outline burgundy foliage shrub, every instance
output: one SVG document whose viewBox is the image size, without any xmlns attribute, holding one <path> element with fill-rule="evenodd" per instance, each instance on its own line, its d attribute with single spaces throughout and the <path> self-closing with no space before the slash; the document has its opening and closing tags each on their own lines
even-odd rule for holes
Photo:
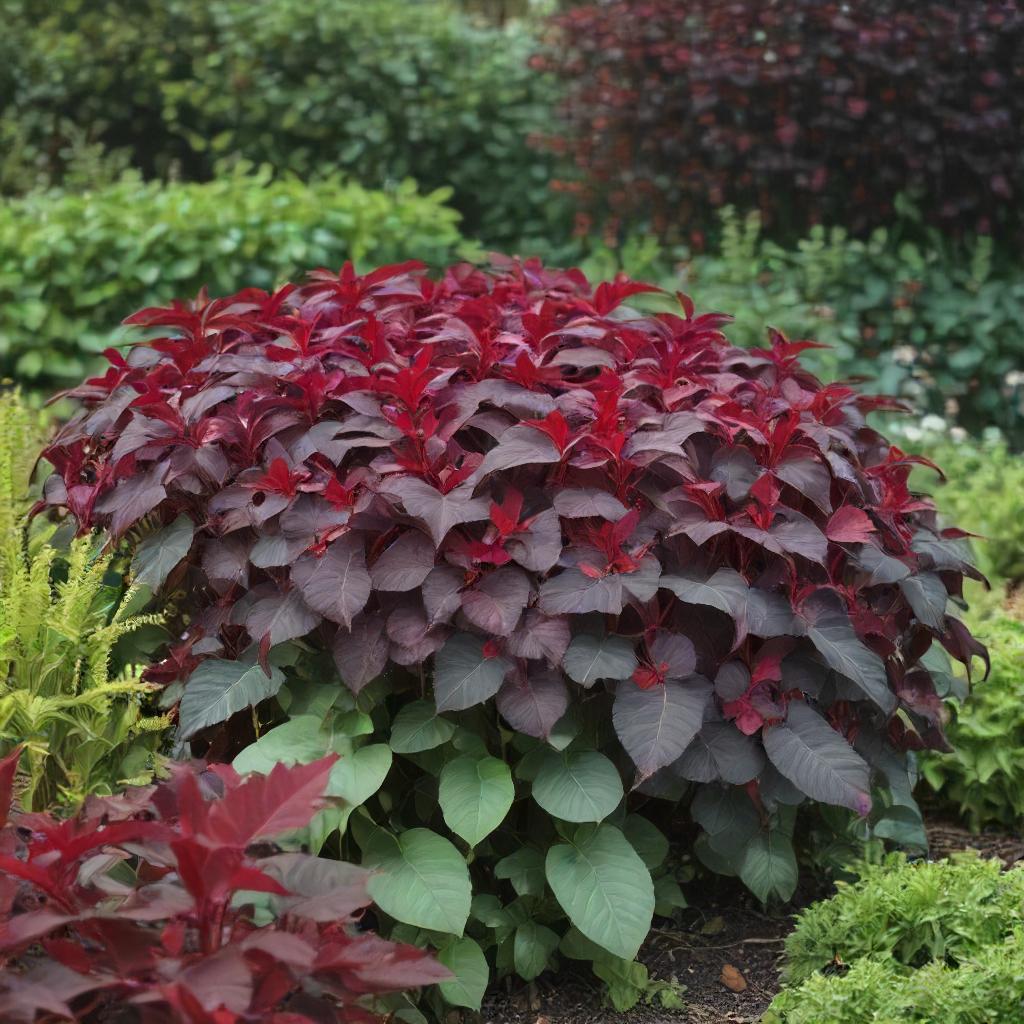
<svg viewBox="0 0 1024 1024">
<path fill-rule="evenodd" d="M 85 406 L 45 453 L 56 469 L 45 487 L 45 503 L 118 537 L 142 522 L 176 536 L 183 515 L 195 537 L 169 558 L 190 613 L 181 638 L 151 675 L 161 680 L 203 678 L 203 691 L 235 659 L 259 660 L 268 673 L 247 704 L 275 692 L 270 649 L 298 637 L 333 653 L 342 680 L 356 693 L 383 672 L 423 671 L 440 712 L 460 712 L 493 698 L 508 725 L 544 738 L 572 703 L 602 701 L 641 782 L 663 768 L 693 782 L 745 785 L 756 803 L 759 780 L 783 776 L 808 798 L 868 810 L 872 765 L 891 764 L 893 751 L 943 746 L 943 682 L 921 660 L 935 644 L 966 663 L 985 651 L 946 607 L 971 574 L 960 532 L 939 527 L 931 503 L 907 487 L 914 462 L 867 425 L 866 413 L 895 405 L 810 376 L 797 357 L 811 342 L 790 342 L 775 332 L 763 351 L 731 348 L 721 332 L 726 315 L 696 313 L 685 295 L 676 311 L 644 316 L 623 303 L 655 288 L 621 279 L 592 288 L 581 273 L 509 261 L 493 272 L 457 265 L 434 282 L 412 263 L 364 275 L 318 271 L 302 286 L 145 310 L 129 319 L 158 336 L 111 357 L 111 369 L 72 392 Z M 199 728 L 186 715 L 191 684 L 186 683 L 181 726 L 186 738 Z"/>
<path fill-rule="evenodd" d="M 361 1007 L 368 996 L 434 983 L 451 975 L 422 950 L 389 942 L 354 927 L 359 911 L 369 903 L 365 888 L 366 872 L 352 865 L 299 854 L 275 853 L 271 839 L 308 823 L 320 804 L 334 757 L 241 780 L 228 766 L 174 765 L 169 781 L 108 798 L 91 797 L 75 817 L 62 821 L 45 814 L 17 814 L 5 824 L 18 752 L 0 762 L 0 793 L 5 811 L 0 821 L 0 1017 L 5 1022 L 130 1021 L 142 1024 L 315 1024 L 376 1021 L 379 1016 Z M 250 906 L 232 899 L 244 891 L 274 902 L 272 923 L 257 925 Z"/>
<path fill-rule="evenodd" d="M 1019 231 L 1024 171 L 1024 10 L 1018 0 L 843 3 L 826 0 L 707 0 L 694 4 L 670 0 L 603 0 L 572 8 L 556 18 L 550 47 L 534 62 L 561 77 L 568 93 L 562 110 L 568 131 L 552 142 L 568 148 L 582 174 L 576 185 L 586 208 L 603 215 L 652 218 L 657 228 L 689 230 L 707 221 L 707 209 L 727 203 L 761 210 L 769 224 L 786 234 L 804 230 L 809 219 L 864 228 L 890 220 L 896 193 L 918 195 L 926 212 L 942 225 L 972 231 Z"/>
</svg>

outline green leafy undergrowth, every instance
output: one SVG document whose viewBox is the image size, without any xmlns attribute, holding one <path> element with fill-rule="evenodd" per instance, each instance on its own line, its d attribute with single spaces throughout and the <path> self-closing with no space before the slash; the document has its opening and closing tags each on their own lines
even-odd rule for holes
<svg viewBox="0 0 1024 1024">
<path fill-rule="evenodd" d="M 680 1002 L 677 986 L 653 980 L 634 959 L 656 913 L 668 915 L 686 903 L 677 879 L 683 872 L 669 865 L 669 841 L 652 822 L 628 810 L 619 769 L 597 749 L 597 721 L 574 715 L 547 744 L 517 735 L 481 709 L 442 718 L 429 700 L 389 701 L 383 679 L 354 696 L 336 686 L 290 678 L 277 695 L 289 719 L 265 731 L 232 762 L 237 771 L 269 772 L 274 764 L 308 762 L 331 752 L 339 754 L 327 791 L 335 805 L 320 812 L 309 827 L 285 840 L 285 845 L 349 856 L 374 870 L 369 889 L 392 938 L 434 948 L 457 978 L 439 987 L 447 1003 L 478 1010 L 488 982 L 512 974 L 530 981 L 563 958 L 590 962 L 617 1008 L 624 1009 L 647 997 L 666 1007 Z M 185 691 L 185 703 L 198 691 L 193 678 Z M 182 702 L 183 717 L 195 711 Z"/>
<path fill-rule="evenodd" d="M 1024 816 L 1024 624 L 1011 608 L 986 619 L 977 625 L 977 634 L 989 648 L 992 665 L 988 678 L 974 687 L 970 696 L 962 705 L 951 707 L 952 720 L 948 732 L 953 751 L 947 754 L 928 753 L 921 760 L 922 776 L 942 799 L 955 805 L 971 827 L 977 829 L 990 824 L 1018 827 Z"/>
<path fill-rule="evenodd" d="M 98 555 L 98 540 L 88 536 L 72 540 L 67 547 L 53 543 L 53 527 L 32 528 L 25 519 L 31 464 L 40 442 L 37 417 L 12 394 L 0 399 L 0 714 L 0 755 L 24 745 L 17 791 L 26 810 L 47 810 L 59 805 L 74 805 L 89 793 L 112 793 L 120 783 L 147 781 L 153 769 L 156 748 L 170 721 L 144 711 L 154 686 L 142 682 L 140 669 L 125 662 L 117 648 L 120 641 L 160 622 L 157 616 L 132 614 L 138 591 L 124 591 L 120 576 L 112 571 L 113 555 Z"/>
<path fill-rule="evenodd" d="M 333 178 L 306 183 L 292 178 L 273 178 L 266 169 L 253 174 L 235 173 L 209 183 L 163 185 L 130 179 L 84 194 L 34 194 L 0 206 L 0 372 L 39 386 L 79 379 L 100 361 L 99 353 L 119 339 L 110 329 L 135 309 L 207 288 L 212 295 L 235 291 L 239 281 L 269 290 L 304 266 L 338 267 L 347 258 L 359 263 L 386 263 L 415 258 L 433 264 L 446 263 L 461 244 L 457 213 L 445 205 L 446 191 L 420 195 L 410 182 L 379 192 Z"/>
<path fill-rule="evenodd" d="M 1024 868 L 1004 872 L 999 861 L 985 861 L 972 854 L 946 861 L 909 863 L 900 855 L 891 855 L 881 864 L 858 866 L 859 880 L 853 884 L 839 883 L 837 895 L 802 912 L 786 944 L 782 991 L 764 1017 L 765 1024 L 895 1024 L 904 1020 L 932 1024 L 1010 1024 L 1021 1019 L 1024 995 Z"/>
</svg>

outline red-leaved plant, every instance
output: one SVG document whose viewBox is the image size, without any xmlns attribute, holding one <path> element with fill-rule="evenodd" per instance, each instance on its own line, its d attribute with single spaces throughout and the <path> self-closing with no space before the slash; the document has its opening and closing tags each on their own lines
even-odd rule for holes
<svg viewBox="0 0 1024 1024">
<path fill-rule="evenodd" d="M 926 0 L 913 4 L 890 0 L 852 4 L 829 0 L 702 0 L 698 5 L 671 0 L 600 0 L 572 6 L 555 17 L 552 45 L 534 61 L 564 82 L 563 130 L 551 143 L 569 152 L 582 174 L 572 186 L 590 212 L 622 219 L 645 217 L 660 231 L 709 221 L 708 210 L 726 203 L 760 209 L 774 230 L 797 234 L 812 221 L 838 222 L 859 229 L 891 222 L 894 197 L 902 192 L 919 197 L 929 219 L 957 230 L 1003 232 L 1012 237 L 1020 232 L 1019 198 L 1024 182 L 1019 125 L 1024 112 L 1024 93 L 1016 70 L 1024 57 L 1024 10 L 1018 0 Z"/>
<path fill-rule="evenodd" d="M 77 815 L 63 821 L 46 814 L 16 813 L 6 822 L 18 757 L 17 751 L 0 762 L 0 962 L 0 1018 L 6 1022 L 131 1021 L 140 1024 L 319 1024 L 378 1020 L 367 998 L 442 981 L 451 974 L 420 949 L 394 944 L 355 927 L 358 912 L 369 903 L 365 888 L 367 872 L 351 865 L 296 853 L 275 853 L 273 838 L 307 824 L 320 805 L 334 757 L 241 780 L 228 766 L 174 765 L 169 781 L 106 798 L 90 797 Z M 273 904 L 270 923 L 258 924 L 244 893 Z"/>
<path fill-rule="evenodd" d="M 354 694 L 384 674 L 395 696 L 424 686 L 441 714 L 459 714 L 493 699 L 507 728 L 544 741 L 580 708 L 617 735 L 645 792 L 668 792 L 667 778 L 696 783 L 694 812 L 719 848 L 739 857 L 751 834 L 734 842 L 711 826 L 709 802 L 742 800 L 754 831 L 779 807 L 810 798 L 868 813 L 873 785 L 909 792 L 906 749 L 944 746 L 942 698 L 950 681 L 936 669 L 934 645 L 967 664 L 985 651 L 947 607 L 971 569 L 961 532 L 940 527 L 931 503 L 908 488 L 915 458 L 890 445 L 865 420 L 897 403 L 813 378 L 798 362 L 810 342 L 791 342 L 773 331 L 768 349 L 737 350 L 721 334 L 726 315 L 698 314 L 684 295 L 673 312 L 643 315 L 623 303 L 655 288 L 621 279 L 591 287 L 580 271 L 552 271 L 532 262 L 506 262 L 493 272 L 457 265 L 434 282 L 414 263 L 369 273 L 317 271 L 301 286 L 144 310 L 128 320 L 157 336 L 110 357 L 111 369 L 72 392 L 86 406 L 45 452 L 55 469 L 42 502 L 114 537 L 146 527 L 136 566 L 148 583 L 187 593 L 182 634 L 152 678 L 185 681 L 179 721 L 184 739 L 277 692 L 285 679 L 272 650 L 292 640 L 333 654 L 340 677 Z M 483 737 L 490 750 L 507 752 L 496 736 Z"/>
</svg>

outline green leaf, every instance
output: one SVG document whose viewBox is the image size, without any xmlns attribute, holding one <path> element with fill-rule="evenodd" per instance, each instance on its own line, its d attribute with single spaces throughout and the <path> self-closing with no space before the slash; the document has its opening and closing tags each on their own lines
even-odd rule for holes
<svg viewBox="0 0 1024 1024">
<path fill-rule="evenodd" d="M 469 873 L 464 859 L 450 842 L 428 829 L 416 828 L 396 835 L 374 826 L 360 843 L 363 849 L 363 866 L 376 870 L 368 883 L 368 893 L 381 910 L 397 920 L 419 927 L 461 936 L 469 915 L 471 896 Z"/>
<path fill-rule="evenodd" d="M 434 689 L 438 711 L 456 711 L 465 710 L 487 700 L 495 695 L 512 663 L 502 656 L 487 657 L 484 650 L 485 642 L 481 637 L 463 633 L 455 633 L 435 656 Z"/>
<path fill-rule="evenodd" d="M 795 891 L 798 879 L 798 869 L 791 839 L 778 829 L 758 833 L 748 842 L 739 864 L 739 875 L 744 883 L 762 902 L 767 903 L 770 897 L 774 896 L 783 901 L 788 901 Z"/>
<path fill-rule="evenodd" d="M 421 700 L 409 704 L 400 709 L 393 722 L 390 743 L 392 750 L 401 754 L 417 753 L 435 748 L 448 741 L 455 732 L 455 724 L 439 716 L 433 701 Z"/>
<path fill-rule="evenodd" d="M 653 870 L 662 864 L 668 855 L 670 843 L 660 830 L 647 819 L 638 814 L 630 814 L 624 819 L 623 830 L 628 840 L 649 869 Z"/>
<path fill-rule="evenodd" d="M 439 786 L 439 801 L 445 821 L 451 829 L 473 848 L 502 823 L 513 803 L 515 791 L 510 769 L 502 760 L 492 757 L 461 756 L 447 763 L 441 772 Z"/>
<path fill-rule="evenodd" d="M 342 756 L 332 768 L 326 792 L 327 796 L 344 798 L 352 806 L 361 805 L 380 789 L 392 763 L 392 750 L 385 744 L 374 744 L 353 749 L 350 741 L 339 736 L 340 743 L 335 743 L 335 748 Z M 339 748 L 342 742 L 349 752 Z"/>
<path fill-rule="evenodd" d="M 232 763 L 235 770 L 242 774 L 253 772 L 268 774 L 277 762 L 289 765 L 313 762 L 332 750 L 331 736 L 323 727 L 323 720 L 313 715 L 299 715 L 268 731 L 238 754 Z"/>
<path fill-rule="evenodd" d="M 563 667 L 570 678 L 588 688 L 601 679 L 624 680 L 630 678 L 638 664 L 632 643 L 624 637 L 611 635 L 601 637 L 588 634 L 582 634 L 573 638 L 563 658 Z"/>
<path fill-rule="evenodd" d="M 655 902 L 655 913 L 661 916 L 670 916 L 676 908 L 686 908 L 688 904 L 679 884 L 675 879 L 666 874 L 654 880 Z"/>
<path fill-rule="evenodd" d="M 516 971 L 525 981 L 532 981 L 544 971 L 551 956 L 558 947 L 560 938 L 553 930 L 530 920 L 516 928 L 514 940 L 514 962 Z"/>
<path fill-rule="evenodd" d="M 620 775 L 614 765 L 607 757 L 595 751 L 550 751 L 545 752 L 532 787 L 533 797 L 542 808 L 555 817 L 572 822 L 599 822 L 613 812 L 624 796 Z"/>
<path fill-rule="evenodd" d="M 489 980 L 489 966 L 480 946 L 472 938 L 464 937 L 449 944 L 439 951 L 437 959 L 456 976 L 450 980 L 439 983 L 440 993 L 449 1004 L 479 1011 Z"/>
<path fill-rule="evenodd" d="M 188 679 L 179 708 L 180 737 L 186 740 L 205 727 L 225 721 L 238 711 L 275 695 L 284 683 L 286 677 L 279 668 L 271 666 L 269 677 L 259 665 L 224 659 L 210 659 L 201 663 Z"/>
<path fill-rule="evenodd" d="M 132 561 L 131 570 L 134 583 L 148 586 L 155 592 L 159 590 L 169 574 L 189 552 L 194 538 L 194 523 L 187 514 L 182 513 L 173 522 L 145 538 L 139 546 Z"/>
<path fill-rule="evenodd" d="M 635 957 L 649 930 L 654 909 L 654 888 L 648 870 L 623 834 L 612 826 L 603 824 L 596 827 L 580 829 L 574 841 L 553 846 L 547 854 L 545 866 L 548 882 L 559 904 L 582 934 L 609 952 L 629 960 Z"/>
<path fill-rule="evenodd" d="M 532 847 L 525 846 L 495 863 L 494 872 L 496 878 L 509 881 L 519 896 L 539 895 L 543 893 L 545 886 L 544 856 L 540 851 Z"/>
</svg>

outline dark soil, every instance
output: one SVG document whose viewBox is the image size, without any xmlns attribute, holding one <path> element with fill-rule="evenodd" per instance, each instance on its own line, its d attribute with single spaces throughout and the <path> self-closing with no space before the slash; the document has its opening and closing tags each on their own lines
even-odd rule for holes
<svg viewBox="0 0 1024 1024">
<path fill-rule="evenodd" d="M 624 1014 L 614 1010 L 603 1003 L 600 982 L 585 969 L 573 970 L 570 964 L 557 975 L 544 975 L 531 986 L 513 982 L 505 992 L 495 993 L 483 1007 L 484 1024 L 726 1024 L 755 1024 L 778 989 L 777 965 L 784 938 L 791 926 L 791 911 L 777 915 L 766 915 L 740 884 L 724 880 L 707 880 L 700 903 L 678 913 L 672 921 L 658 920 L 640 956 L 653 978 L 678 982 L 684 989 L 685 1010 L 667 1010 L 658 1005 L 641 1005 Z M 723 968 L 729 966 L 739 971 L 747 987 L 741 992 L 733 992 L 721 981 Z M 804 903 L 816 894 L 805 894 Z"/>
<path fill-rule="evenodd" d="M 559 974 L 545 974 L 531 985 L 509 979 L 504 990 L 492 994 L 483 1007 L 482 1024 L 756 1024 L 778 990 L 778 961 L 796 909 L 827 893 L 802 890 L 786 913 L 767 915 L 741 885 L 728 879 L 708 879 L 685 889 L 694 905 L 678 913 L 672 921 L 658 920 L 640 956 L 653 978 L 677 982 L 684 987 L 685 1010 L 667 1010 L 657 1005 L 641 1005 L 623 1014 L 609 1007 L 602 996 L 601 983 L 587 970 L 568 963 Z M 1024 860 L 1024 836 L 1003 832 L 972 833 L 955 822 L 935 818 L 927 825 L 932 858 L 937 859 L 968 849 L 1002 860 L 1008 866 Z M 722 970 L 728 965 L 738 970 L 746 984 L 745 990 L 736 994 L 722 982 Z"/>
</svg>

